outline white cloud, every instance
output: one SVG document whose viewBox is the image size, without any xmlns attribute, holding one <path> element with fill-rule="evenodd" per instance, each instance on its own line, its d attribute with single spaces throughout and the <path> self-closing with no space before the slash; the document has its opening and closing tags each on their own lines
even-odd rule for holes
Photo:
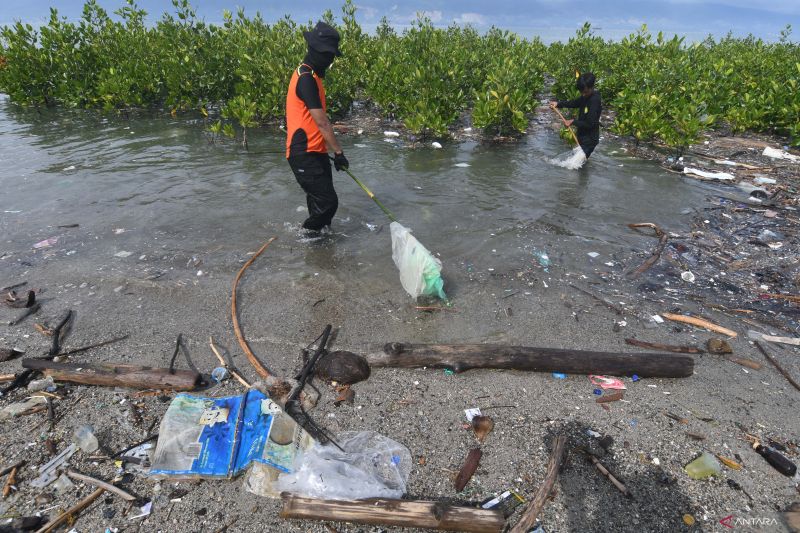
<svg viewBox="0 0 800 533">
<path fill-rule="evenodd" d="M 434 23 L 442 22 L 441 21 L 443 17 L 442 11 L 438 10 L 432 11 L 424 11 L 420 12 L 420 15 L 428 18 Z"/>
<path fill-rule="evenodd" d="M 406 24 L 410 24 L 420 18 L 428 18 L 434 24 L 441 22 L 443 18 L 443 13 L 439 10 L 435 10 L 433 11 L 418 11 L 411 14 L 403 15 L 395 15 L 391 17 L 391 21 L 402 25 Z"/>
<path fill-rule="evenodd" d="M 370 21 L 377 19 L 379 14 L 379 11 L 373 7 L 356 4 L 357 14 L 361 15 L 365 20 Z"/>
<path fill-rule="evenodd" d="M 756 3 L 751 0 L 716 0 L 714 4 L 731 7 L 761 10 L 767 12 L 794 15 L 800 15 L 800 3 L 796 0 L 772 0 L 762 3 Z M 706 0 L 668 0 L 669 3 L 688 5 L 707 5 L 710 3 Z"/>
<path fill-rule="evenodd" d="M 485 16 L 477 13 L 466 12 L 468 13 L 463 13 L 458 17 L 455 18 L 454 21 L 459 24 L 485 25 L 486 24 L 486 20 Z"/>
</svg>

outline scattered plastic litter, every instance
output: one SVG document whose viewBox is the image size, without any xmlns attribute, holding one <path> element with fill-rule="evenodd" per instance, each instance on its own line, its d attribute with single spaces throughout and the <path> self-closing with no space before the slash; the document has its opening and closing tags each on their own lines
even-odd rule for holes
<svg viewBox="0 0 800 533">
<path fill-rule="evenodd" d="M 597 258 L 600 254 L 596 252 L 589 252 L 586 254 L 592 258 Z"/>
<path fill-rule="evenodd" d="M 136 515 L 128 517 L 129 520 L 133 520 L 145 517 L 150 515 L 152 511 L 152 500 L 140 507 L 140 513 Z"/>
<path fill-rule="evenodd" d="M 23 414 L 35 408 L 47 403 L 45 398 L 41 396 L 33 396 L 23 401 L 10 404 L 0 410 L 0 421 L 9 419 Z"/>
<path fill-rule="evenodd" d="M 472 422 L 473 418 L 477 416 L 481 416 L 481 412 L 479 408 L 471 408 L 465 410 L 465 414 L 468 421 Z"/>
<path fill-rule="evenodd" d="M 405 446 L 389 438 L 372 431 L 356 432 L 342 432 L 337 441 L 344 451 L 331 444 L 314 446 L 303 454 L 296 463 L 294 473 L 281 475 L 278 479 L 277 486 L 280 491 L 287 491 L 307 497 L 343 500 L 353 500 L 365 498 L 400 498 L 405 494 L 407 481 L 411 470 L 411 454 Z"/>
<path fill-rule="evenodd" d="M 228 369 L 224 367 L 217 367 L 211 372 L 211 376 L 214 382 L 219 383 L 228 379 L 232 376 L 231 375 Z"/>
<path fill-rule="evenodd" d="M 397 132 L 393 131 L 384 131 L 383 133 L 385 137 L 396 138 L 394 137 L 398 137 L 401 135 Z"/>
<path fill-rule="evenodd" d="M 779 159 L 786 160 L 794 162 L 800 162 L 800 157 L 789 153 L 783 150 L 777 149 L 770 147 L 765 147 L 762 153 L 762 155 L 775 159 Z"/>
<path fill-rule="evenodd" d="M 497 509 L 501 511 L 506 518 L 510 517 L 518 506 L 524 503 L 525 501 L 519 494 L 511 490 L 506 490 L 503 493 L 496 497 L 487 499 L 480 503 L 480 507 L 483 509 Z"/>
<path fill-rule="evenodd" d="M 313 441 L 278 405 L 257 389 L 249 389 L 244 395 L 216 398 L 205 398 L 182 393 L 174 398 L 161 422 L 158 442 L 153 458 L 152 475 L 162 477 L 226 478 L 240 473 L 254 461 L 266 464 L 283 472 L 289 472 L 297 454 L 310 447 Z"/>
<path fill-rule="evenodd" d="M 390 227 L 392 238 L 392 258 L 400 273 L 401 284 L 408 294 L 415 298 L 422 296 L 434 296 L 444 300 L 446 296 L 443 290 L 443 280 L 441 276 L 442 264 L 440 260 L 434 256 L 411 234 L 410 230 L 397 222 L 391 222 Z"/>
<path fill-rule="evenodd" d="M 685 271 L 681 273 L 681 277 L 684 281 L 692 283 L 695 281 L 695 275 L 690 271 Z"/>
<path fill-rule="evenodd" d="M 552 375 L 554 378 L 559 379 L 566 379 L 567 375 L 563 373 L 553 372 Z"/>
<path fill-rule="evenodd" d="M 126 251 L 122 251 L 115 253 L 114 256 L 120 258 L 126 258 L 132 255 L 132 252 Z"/>
<path fill-rule="evenodd" d="M 435 141 L 434 140 L 431 144 L 432 147 L 437 149 L 441 149 L 442 147 L 442 146 L 439 142 Z"/>
<path fill-rule="evenodd" d="M 703 452 L 700 456 L 685 466 L 684 470 L 691 478 L 696 480 L 705 479 L 712 476 L 718 476 L 721 472 L 721 466 L 715 457 L 711 454 L 707 452 Z"/>
<path fill-rule="evenodd" d="M 548 273 L 548 269 L 551 264 L 550 259 L 548 255 L 545 251 L 534 249 L 532 253 L 536 258 L 538 262 L 543 268 Z"/>
<path fill-rule="evenodd" d="M 465 162 L 460 162 L 462 163 L 458 163 L 454 164 L 455 167 L 464 168 L 470 167 L 471 166 L 470 164 Z"/>
<path fill-rule="evenodd" d="M 39 488 L 44 488 L 57 479 L 57 470 L 68 461 L 77 450 L 77 446 L 73 443 L 55 456 L 48 462 L 38 468 L 39 476 L 30 482 L 32 487 Z"/>
<path fill-rule="evenodd" d="M 66 494 L 69 491 L 75 489 L 75 485 L 70 479 L 67 475 L 62 473 L 50 486 L 58 493 L 62 495 Z"/>
<path fill-rule="evenodd" d="M 40 249 L 48 247 L 55 245 L 58 241 L 58 237 L 52 237 L 38 242 L 33 245 L 33 249 Z"/>
<path fill-rule="evenodd" d="M 48 376 L 45 378 L 31 381 L 27 386 L 27 390 L 33 392 L 48 390 L 55 387 L 55 384 L 52 376 Z"/>
<path fill-rule="evenodd" d="M 762 176 L 756 176 L 753 180 L 755 184 L 760 185 L 773 185 L 777 183 L 777 180 L 773 178 L 770 178 Z"/>
<path fill-rule="evenodd" d="M 91 425 L 82 425 L 75 428 L 73 435 L 73 441 L 80 450 L 86 453 L 92 453 L 98 450 L 100 444 L 94 434 L 94 430 Z"/>
<path fill-rule="evenodd" d="M 727 181 L 731 181 L 735 180 L 735 176 L 729 173 L 719 172 L 711 172 L 693 168 L 689 167 L 684 167 L 683 173 L 700 177 L 706 179 L 720 180 Z"/>
<path fill-rule="evenodd" d="M 590 375 L 589 378 L 592 384 L 600 386 L 603 389 L 623 390 L 627 388 L 624 383 L 620 379 L 606 376 L 596 375 Z"/>
</svg>

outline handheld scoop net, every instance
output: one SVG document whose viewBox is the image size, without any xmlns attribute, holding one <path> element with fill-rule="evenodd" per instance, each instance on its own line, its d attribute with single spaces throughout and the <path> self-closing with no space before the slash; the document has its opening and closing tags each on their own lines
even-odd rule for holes
<svg viewBox="0 0 800 533">
<path fill-rule="evenodd" d="M 575 133 L 567 123 L 562 113 L 556 108 L 550 108 L 558 114 L 564 124 L 570 132 L 577 146 L 571 151 L 560 155 L 550 160 L 550 162 L 558 166 L 570 169 L 577 169 L 581 168 L 587 159 L 586 155 L 582 149 Z"/>
<path fill-rule="evenodd" d="M 442 265 L 441 261 L 432 255 L 428 249 L 424 246 L 411 234 L 410 230 L 398 222 L 394 216 L 357 177 L 352 174 L 348 169 L 344 170 L 381 209 L 391 221 L 390 227 L 392 242 L 392 258 L 399 271 L 402 286 L 412 297 L 427 296 L 437 297 L 443 300 L 446 298 L 443 288 L 443 280 L 441 276 Z"/>
</svg>

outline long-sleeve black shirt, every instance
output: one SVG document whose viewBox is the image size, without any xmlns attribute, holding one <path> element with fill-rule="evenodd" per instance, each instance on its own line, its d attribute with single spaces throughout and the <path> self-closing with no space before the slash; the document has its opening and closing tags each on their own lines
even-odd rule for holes
<svg viewBox="0 0 800 533">
<path fill-rule="evenodd" d="M 557 107 L 562 108 L 579 108 L 578 116 L 573 123 L 577 130 L 577 136 L 582 146 L 594 148 L 599 142 L 599 129 L 602 106 L 599 92 L 595 90 L 589 97 L 580 97 L 574 100 L 562 101 L 558 101 Z"/>
</svg>

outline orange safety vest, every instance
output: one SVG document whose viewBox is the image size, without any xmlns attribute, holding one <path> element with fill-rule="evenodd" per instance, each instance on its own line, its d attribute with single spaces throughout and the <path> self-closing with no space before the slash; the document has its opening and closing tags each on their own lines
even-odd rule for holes
<svg viewBox="0 0 800 533">
<path fill-rule="evenodd" d="M 300 67 L 309 65 L 302 64 L 293 73 L 288 89 L 286 101 L 286 122 L 287 128 L 286 157 L 289 157 L 292 140 L 296 132 L 301 129 L 305 132 L 307 139 L 306 152 L 327 153 L 327 148 L 322 134 L 303 100 L 298 97 L 296 90 L 298 81 L 301 75 L 312 75 L 317 84 L 323 111 L 326 111 L 326 104 L 325 91 L 321 79 L 313 71 L 300 73 Z"/>
</svg>

